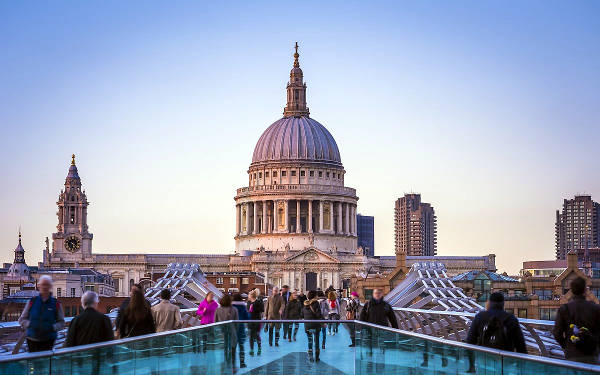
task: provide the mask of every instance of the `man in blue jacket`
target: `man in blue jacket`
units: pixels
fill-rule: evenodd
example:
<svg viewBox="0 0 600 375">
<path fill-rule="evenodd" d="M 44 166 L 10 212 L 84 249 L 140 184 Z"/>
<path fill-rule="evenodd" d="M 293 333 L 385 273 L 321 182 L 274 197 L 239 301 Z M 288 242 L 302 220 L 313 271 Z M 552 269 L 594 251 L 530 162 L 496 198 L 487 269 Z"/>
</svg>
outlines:
<svg viewBox="0 0 600 375">
<path fill-rule="evenodd" d="M 35 352 L 48 350 L 52 350 L 55 341 L 57 337 L 57 332 L 61 330 L 65 326 L 64 313 L 62 306 L 58 300 L 52 296 L 51 292 L 53 284 L 52 279 L 46 275 L 42 275 L 38 281 L 38 287 L 39 295 L 32 298 L 26 305 L 18 321 L 22 328 L 26 330 L 27 345 L 29 352 Z"/>
</svg>

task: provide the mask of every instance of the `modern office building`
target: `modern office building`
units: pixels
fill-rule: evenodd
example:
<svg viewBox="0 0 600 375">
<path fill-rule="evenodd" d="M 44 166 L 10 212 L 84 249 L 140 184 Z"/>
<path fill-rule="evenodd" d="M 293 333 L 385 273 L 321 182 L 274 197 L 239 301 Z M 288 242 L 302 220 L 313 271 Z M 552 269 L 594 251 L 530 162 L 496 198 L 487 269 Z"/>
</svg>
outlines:
<svg viewBox="0 0 600 375">
<path fill-rule="evenodd" d="M 363 248 L 366 255 L 372 257 L 374 256 L 374 216 L 369 216 L 358 214 L 357 217 L 357 237 L 358 235 L 357 244 L 358 246 Z"/>
<path fill-rule="evenodd" d="M 592 248 L 599 247 L 600 229 L 599 223 L 600 211 L 600 203 L 594 202 L 590 195 L 577 195 L 572 199 L 565 199 L 563 203 L 562 211 L 556 210 L 556 259 L 566 259 L 566 254 L 573 250 L 579 254 L 583 254 L 583 260 L 589 255 L 586 250 Z"/>
<path fill-rule="evenodd" d="M 396 254 L 403 252 L 410 256 L 432 256 L 436 255 L 437 247 L 436 218 L 434 208 L 428 203 L 422 203 L 420 194 L 410 193 L 397 200 L 395 204 L 395 248 Z"/>
</svg>

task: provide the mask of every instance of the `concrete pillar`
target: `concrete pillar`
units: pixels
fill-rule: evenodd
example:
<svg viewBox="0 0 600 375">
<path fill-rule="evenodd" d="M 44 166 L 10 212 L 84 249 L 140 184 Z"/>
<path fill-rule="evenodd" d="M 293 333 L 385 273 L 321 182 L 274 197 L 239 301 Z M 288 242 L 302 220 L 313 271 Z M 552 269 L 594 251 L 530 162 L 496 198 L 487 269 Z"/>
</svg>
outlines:
<svg viewBox="0 0 600 375">
<path fill-rule="evenodd" d="M 352 204 L 351 209 L 352 207 L 351 220 L 352 234 L 355 235 L 356 235 L 356 206 Z"/>
<path fill-rule="evenodd" d="M 240 212 L 241 208 L 239 204 L 237 205 L 236 206 L 236 229 L 235 236 L 238 236 L 240 233 L 240 228 L 241 224 L 240 220 L 241 220 L 240 216 Z"/>
<path fill-rule="evenodd" d="M 312 205 L 312 200 L 308 200 L 308 216 L 307 220 L 308 224 L 308 233 L 312 233 L 313 232 L 312 215 L 312 210 L 313 212 Z"/>
<path fill-rule="evenodd" d="M 345 203 L 346 212 L 345 223 L 344 233 L 346 234 L 350 234 L 350 227 L 349 229 L 350 222 L 349 218 L 350 214 L 349 207 L 350 206 L 349 203 Z"/>
<path fill-rule="evenodd" d="M 297 204 L 296 205 L 296 233 L 301 233 L 301 222 L 300 218 L 301 212 L 301 202 L 300 200 L 296 200 Z"/>
<path fill-rule="evenodd" d="M 261 233 L 265 234 L 266 233 L 267 225 L 267 201 L 262 201 L 262 218 Z"/>
<path fill-rule="evenodd" d="M 318 232 L 322 232 L 323 230 L 323 201 L 319 200 L 319 225 Z"/>
<path fill-rule="evenodd" d="M 285 227 L 285 228 L 284 232 L 289 233 L 289 200 L 285 199 L 287 200 L 284 200 L 284 217 L 285 223 L 284 221 Z"/>
<path fill-rule="evenodd" d="M 246 205 L 246 234 L 251 234 L 250 225 L 251 225 L 250 208 L 250 202 L 247 202 Z"/>
<path fill-rule="evenodd" d="M 330 221 L 329 219 L 330 225 L 330 229 L 333 234 L 334 232 L 334 202 L 330 202 L 329 204 L 330 206 Z"/>
<path fill-rule="evenodd" d="M 338 216 L 337 221 L 337 233 L 339 234 L 343 233 L 342 220 L 342 202 L 337 202 L 337 206 L 338 210 L 337 211 Z"/>
<path fill-rule="evenodd" d="M 273 232 L 278 232 L 279 220 L 278 210 L 277 205 L 278 205 L 278 201 L 274 200 L 273 203 L 273 221 L 274 225 L 273 226 Z"/>
</svg>

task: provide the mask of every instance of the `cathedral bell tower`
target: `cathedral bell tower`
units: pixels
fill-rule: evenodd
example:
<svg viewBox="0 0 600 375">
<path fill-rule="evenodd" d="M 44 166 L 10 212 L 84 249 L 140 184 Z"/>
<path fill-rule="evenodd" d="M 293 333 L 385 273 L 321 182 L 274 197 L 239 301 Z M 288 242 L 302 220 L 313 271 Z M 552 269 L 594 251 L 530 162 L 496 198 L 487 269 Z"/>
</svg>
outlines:
<svg viewBox="0 0 600 375">
<path fill-rule="evenodd" d="M 299 62 L 298 44 L 296 41 L 293 67 L 290 73 L 290 80 L 288 83 L 286 88 L 287 92 L 287 104 L 284 110 L 284 117 L 303 117 L 301 116 L 309 117 L 309 110 L 306 104 L 306 85 L 303 80 L 303 72 L 300 67 Z"/>
<path fill-rule="evenodd" d="M 81 188 L 81 182 L 75 162 L 75 156 L 73 153 L 71 164 L 65 182 L 64 188 L 61 192 L 57 203 L 58 209 L 57 215 L 58 219 L 57 232 L 52 235 L 53 242 L 50 260 L 52 264 L 60 263 L 64 265 L 72 264 L 87 260 L 91 260 L 92 242 L 93 235 L 88 232 L 87 217 L 87 211 L 88 203 L 85 192 Z"/>
</svg>

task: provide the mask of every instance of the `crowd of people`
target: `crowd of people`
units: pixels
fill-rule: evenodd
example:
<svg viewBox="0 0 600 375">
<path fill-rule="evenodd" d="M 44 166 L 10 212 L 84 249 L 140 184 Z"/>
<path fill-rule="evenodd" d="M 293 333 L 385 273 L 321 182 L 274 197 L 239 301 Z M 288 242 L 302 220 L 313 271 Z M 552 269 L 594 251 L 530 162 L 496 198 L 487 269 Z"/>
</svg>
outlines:
<svg viewBox="0 0 600 375">
<path fill-rule="evenodd" d="M 332 336 L 338 334 L 342 315 L 347 320 L 356 320 L 382 326 L 398 327 L 396 316 L 391 306 L 383 298 L 383 290 L 375 289 L 371 298 L 362 305 L 357 292 L 352 292 L 344 304 L 333 288 L 323 291 L 311 290 L 307 294 L 284 285 L 281 289 L 274 287 L 265 300 L 258 289 L 251 290 L 245 301 L 241 294 L 225 295 L 217 302 L 213 293 L 209 292 L 199 305 L 196 314 L 200 325 L 226 321 L 251 321 L 223 326 L 226 358 L 236 369 L 236 349 L 239 354 L 239 368 L 246 368 L 244 344 L 248 337 L 250 356 L 262 354 L 262 329 L 267 334 L 269 346 L 279 347 L 282 329 L 283 341 L 294 342 L 301 327 L 306 335 L 308 359 L 312 362 L 320 362 L 320 351 L 326 348 L 327 335 Z M 570 283 L 571 300 L 558 309 L 552 334 L 564 350 L 566 359 L 598 365 L 600 337 L 600 305 L 585 299 L 586 280 L 578 277 Z M 125 338 L 182 328 L 180 308 L 170 302 L 171 294 L 167 288 L 160 293 L 161 302 L 151 307 L 139 284 L 134 284 L 127 299 L 121 305 L 115 323 L 116 337 Z M 475 315 L 465 341 L 470 344 L 527 354 L 526 342 L 518 318 L 504 310 L 504 295 L 496 292 L 491 294 L 485 310 Z M 27 303 L 19 319 L 19 323 L 25 331 L 28 350 L 34 352 L 53 349 L 58 331 L 66 326 L 61 303 L 52 294 L 52 278 L 43 275 L 38 281 L 39 294 Z M 99 297 L 94 291 L 86 291 L 81 298 L 82 312 L 71 321 L 64 345 L 68 347 L 114 340 L 115 336 L 110 318 L 98 311 Z M 347 323 L 350 340 L 349 347 L 356 346 L 356 325 Z M 366 327 L 364 335 L 371 350 L 377 331 Z M 423 353 L 423 366 L 428 364 L 428 348 Z M 293 320 L 297 322 L 276 322 L 260 323 L 264 320 Z M 300 324 L 299 320 L 322 321 Z"/>
</svg>

